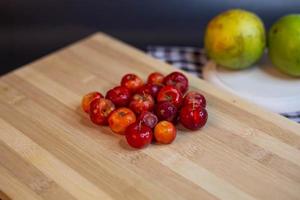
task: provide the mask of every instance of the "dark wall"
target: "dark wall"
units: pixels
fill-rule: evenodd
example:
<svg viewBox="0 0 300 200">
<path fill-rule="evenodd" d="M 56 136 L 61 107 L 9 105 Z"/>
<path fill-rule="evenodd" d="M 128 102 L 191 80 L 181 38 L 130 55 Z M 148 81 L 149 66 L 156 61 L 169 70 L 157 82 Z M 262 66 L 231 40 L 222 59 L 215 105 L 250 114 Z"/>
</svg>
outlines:
<svg viewBox="0 0 300 200">
<path fill-rule="evenodd" d="M 244 0 L 242 1 L 232 0 L 132 0 L 45 0 L 0 0 L 0 11 L 1 15 L 0 20 L 1 25 L 0 34 L 0 51 L 1 55 L 0 60 L 1 69 L 0 73 L 6 72 L 75 41 L 97 31 L 103 31 L 121 39 L 140 48 L 145 48 L 148 44 L 177 45 L 184 45 L 201 46 L 204 28 L 209 20 L 215 15 L 222 11 L 232 8 L 244 8 L 255 12 L 261 17 L 268 27 L 280 16 L 290 13 L 300 13 L 300 1 L 292 0 Z"/>
</svg>

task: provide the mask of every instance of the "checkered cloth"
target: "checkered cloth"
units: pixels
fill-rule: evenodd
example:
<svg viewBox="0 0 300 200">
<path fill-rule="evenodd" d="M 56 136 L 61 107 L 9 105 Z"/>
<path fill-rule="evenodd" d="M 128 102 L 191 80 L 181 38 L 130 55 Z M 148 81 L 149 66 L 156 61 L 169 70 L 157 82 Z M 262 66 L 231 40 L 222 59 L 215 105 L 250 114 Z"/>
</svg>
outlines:
<svg viewBox="0 0 300 200">
<path fill-rule="evenodd" d="M 167 62 L 171 64 L 176 68 L 181 69 L 190 73 L 198 77 L 202 78 L 202 68 L 206 62 L 207 60 L 205 55 L 203 49 L 194 47 L 182 47 L 172 46 L 168 47 L 164 46 L 148 46 L 147 49 L 148 54 L 157 59 Z M 282 113 L 282 115 L 290 119 L 299 123 L 300 123 L 300 111 L 296 112 L 290 113 Z"/>
</svg>

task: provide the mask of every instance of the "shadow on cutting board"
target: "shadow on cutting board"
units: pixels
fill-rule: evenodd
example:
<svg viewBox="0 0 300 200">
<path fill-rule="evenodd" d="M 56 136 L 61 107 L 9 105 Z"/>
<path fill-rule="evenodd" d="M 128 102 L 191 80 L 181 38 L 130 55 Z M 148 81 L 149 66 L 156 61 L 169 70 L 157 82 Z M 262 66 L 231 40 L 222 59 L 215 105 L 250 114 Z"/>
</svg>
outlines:
<svg viewBox="0 0 300 200">
<path fill-rule="evenodd" d="M 0 190 L 0 200 L 10 200 L 12 199 L 8 197 L 5 193 Z"/>
</svg>

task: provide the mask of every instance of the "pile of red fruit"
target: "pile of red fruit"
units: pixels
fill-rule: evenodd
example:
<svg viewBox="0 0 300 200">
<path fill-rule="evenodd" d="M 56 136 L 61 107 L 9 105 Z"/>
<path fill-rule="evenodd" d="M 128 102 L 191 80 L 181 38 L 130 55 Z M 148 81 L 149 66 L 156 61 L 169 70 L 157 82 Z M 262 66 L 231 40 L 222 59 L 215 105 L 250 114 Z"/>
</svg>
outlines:
<svg viewBox="0 0 300 200">
<path fill-rule="evenodd" d="M 92 92 L 84 96 L 82 100 L 82 107 L 85 112 L 89 113 L 91 121 L 98 125 L 108 125 L 114 133 L 125 135 L 129 145 L 136 148 L 142 148 L 154 141 L 158 143 L 167 144 L 171 143 L 176 138 L 176 129 L 174 125 L 179 122 L 188 129 L 192 130 L 196 130 L 204 126 L 206 123 L 208 115 L 206 109 L 206 101 L 203 95 L 194 91 L 187 92 L 189 83 L 187 77 L 183 74 L 179 72 L 174 72 L 164 77 L 161 73 L 156 72 L 149 74 L 146 85 L 141 78 L 134 74 L 126 74 L 121 81 L 121 85 L 112 89 L 107 92 L 105 98 L 100 92 Z"/>
</svg>

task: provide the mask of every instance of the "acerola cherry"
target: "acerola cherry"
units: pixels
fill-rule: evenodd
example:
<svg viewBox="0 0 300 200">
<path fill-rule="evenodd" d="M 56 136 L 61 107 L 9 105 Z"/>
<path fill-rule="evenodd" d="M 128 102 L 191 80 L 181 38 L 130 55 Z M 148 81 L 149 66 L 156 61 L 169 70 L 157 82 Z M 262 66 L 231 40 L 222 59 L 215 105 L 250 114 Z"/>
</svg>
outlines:
<svg viewBox="0 0 300 200">
<path fill-rule="evenodd" d="M 156 98 L 157 95 L 159 91 L 162 87 L 161 85 L 157 85 L 146 83 L 148 84 L 143 85 L 137 92 L 137 93 L 144 94 L 144 93 L 149 94 L 154 98 Z"/>
<path fill-rule="evenodd" d="M 159 120 L 173 121 L 175 119 L 177 112 L 177 108 L 171 102 L 165 101 L 167 102 L 160 102 L 156 107 L 155 112 Z"/>
<path fill-rule="evenodd" d="M 187 91 L 188 87 L 188 81 L 187 77 L 183 74 L 179 72 L 174 72 L 172 73 L 171 73 L 164 78 L 164 84 L 166 85 L 170 85 L 175 87 L 176 88 L 183 94 Z"/>
<path fill-rule="evenodd" d="M 142 112 L 138 119 L 139 122 L 140 120 L 142 124 L 147 126 L 151 128 L 154 128 L 158 121 L 158 119 L 156 115 L 150 112 L 146 111 L 144 112 Z"/>
<path fill-rule="evenodd" d="M 133 111 L 127 108 L 123 107 L 117 109 L 111 113 L 108 119 L 109 126 L 113 132 L 117 133 L 118 134 L 124 134 L 126 129 L 128 126 L 136 121 L 136 117 Z"/>
<path fill-rule="evenodd" d="M 154 72 L 152 73 L 148 76 L 147 83 L 159 85 L 163 84 L 163 81 L 164 77 L 161 73 L 157 72 Z"/>
<path fill-rule="evenodd" d="M 176 129 L 174 125 L 170 122 L 166 121 L 160 121 L 155 127 L 154 131 L 154 135 L 155 139 L 158 143 L 165 144 L 169 144 L 173 142 L 173 141 L 176 137 Z"/>
<path fill-rule="evenodd" d="M 115 106 L 119 107 L 123 107 L 128 105 L 131 97 L 129 89 L 125 87 L 121 86 L 118 86 L 110 90 L 106 93 L 106 98 L 111 100 L 115 105 Z"/>
<path fill-rule="evenodd" d="M 131 93 L 135 93 L 139 88 L 143 86 L 143 80 L 141 78 L 134 74 L 128 74 L 124 75 L 121 81 L 121 85 L 129 89 Z"/>
<path fill-rule="evenodd" d="M 205 97 L 201 94 L 197 92 L 193 91 L 191 91 L 187 93 L 184 98 L 183 103 L 184 106 L 189 105 L 200 106 L 204 108 L 206 107 L 206 101 Z"/>
<path fill-rule="evenodd" d="M 132 98 L 129 105 L 130 109 L 131 109 L 138 115 L 139 115 L 144 111 L 152 111 L 154 106 L 154 100 L 150 94 L 140 94 L 136 93 Z"/>
<path fill-rule="evenodd" d="M 188 129 L 192 130 L 196 130 L 202 127 L 206 124 L 208 116 L 206 109 L 200 106 L 199 106 L 188 105 L 183 107 L 182 108 L 180 112 L 180 121 L 182 125 Z"/>
<path fill-rule="evenodd" d="M 147 126 L 143 125 L 140 123 L 134 123 L 127 127 L 125 136 L 128 143 L 131 147 L 138 148 L 142 148 L 150 144 L 152 140 L 153 134 L 151 128 L 150 128 Z"/>
<path fill-rule="evenodd" d="M 107 123 L 107 119 L 109 115 L 115 108 L 114 104 L 109 100 L 108 99 L 100 98 L 101 99 L 96 99 L 91 102 L 90 107 L 90 118 L 92 122 L 98 125 L 106 125 Z"/>
<path fill-rule="evenodd" d="M 103 98 L 103 95 L 101 93 L 97 92 L 91 92 L 83 96 L 81 103 L 82 109 L 85 111 L 83 112 L 89 113 L 90 109 L 90 104 L 93 100 Z"/>
<path fill-rule="evenodd" d="M 168 101 L 170 102 L 177 107 L 179 107 L 181 105 L 183 98 L 181 92 L 179 90 L 172 86 L 164 86 L 159 92 L 157 96 L 157 102 L 163 102 Z"/>
</svg>

